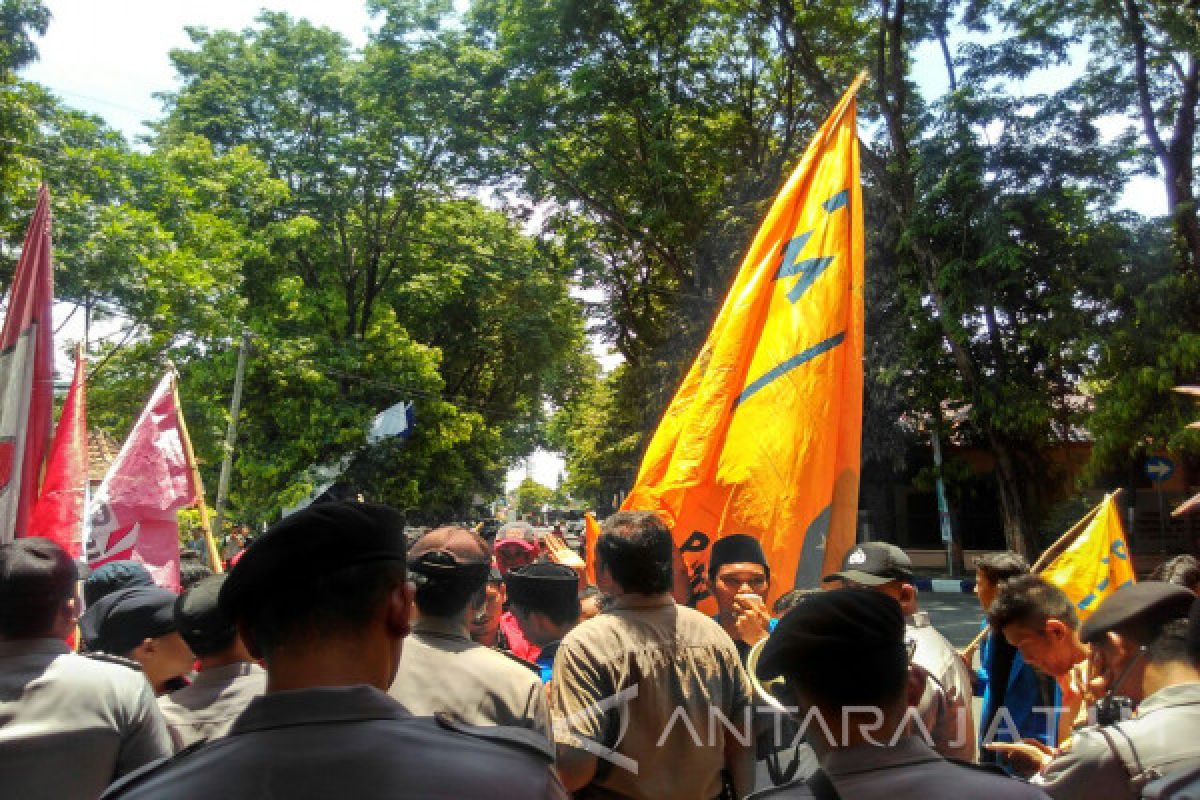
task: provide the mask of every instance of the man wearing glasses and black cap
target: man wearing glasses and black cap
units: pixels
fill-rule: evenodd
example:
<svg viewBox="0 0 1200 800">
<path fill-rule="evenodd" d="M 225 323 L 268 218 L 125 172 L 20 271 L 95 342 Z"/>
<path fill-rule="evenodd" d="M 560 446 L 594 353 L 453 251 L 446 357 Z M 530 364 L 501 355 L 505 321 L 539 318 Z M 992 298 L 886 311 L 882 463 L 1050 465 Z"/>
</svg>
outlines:
<svg viewBox="0 0 1200 800">
<path fill-rule="evenodd" d="M 913 650 L 911 662 L 929 674 L 938 687 L 928 687 L 921 701 L 922 718 L 929 726 L 937 751 L 948 757 L 970 762 L 976 761 L 978 750 L 971 715 L 972 690 L 970 675 L 954 647 L 932 626 L 928 614 L 919 609 L 911 560 L 901 548 L 886 542 L 869 542 L 858 545 L 847 553 L 841 570 L 826 577 L 825 582 L 840 581 L 843 587 L 867 589 L 892 597 L 900 606 L 905 616 L 905 635 Z M 939 691 L 944 693 L 944 704 L 935 696 Z"/>
<path fill-rule="evenodd" d="M 10 798 L 67 800 L 96 798 L 111 781 L 172 753 L 171 741 L 147 680 L 135 669 L 72 653 L 64 641 L 74 631 L 79 603 L 76 585 L 83 572 L 59 546 L 44 538 L 24 538 L 0 546 L 0 794 Z"/>
</svg>

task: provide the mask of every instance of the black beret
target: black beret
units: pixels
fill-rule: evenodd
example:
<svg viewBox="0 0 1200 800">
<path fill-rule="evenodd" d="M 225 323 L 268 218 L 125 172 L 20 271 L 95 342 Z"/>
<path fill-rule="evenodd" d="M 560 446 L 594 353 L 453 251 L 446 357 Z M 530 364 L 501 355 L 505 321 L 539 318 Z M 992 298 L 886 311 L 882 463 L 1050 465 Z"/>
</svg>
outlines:
<svg viewBox="0 0 1200 800">
<path fill-rule="evenodd" d="M 283 519 L 254 541 L 230 571 L 219 593 L 219 607 L 235 621 L 241 611 L 256 598 L 290 589 L 301 589 L 313 579 L 349 567 L 377 561 L 406 561 L 406 547 L 403 515 L 393 508 L 377 504 L 336 501 L 310 506 Z"/>
<path fill-rule="evenodd" d="M 138 586 L 121 589 L 105 596 L 86 610 L 79 623 L 82 639 L 87 649 L 118 655 L 126 655 L 146 638 L 155 638 L 177 631 L 173 610 L 176 596 L 172 591 L 155 586 L 147 587 Z"/>
<path fill-rule="evenodd" d="M 550 607 L 558 608 L 573 605 L 578 599 L 579 576 L 574 570 L 564 565 L 551 562 L 539 562 L 510 570 L 505 577 L 508 602 L 533 610 L 543 610 Z"/>
<path fill-rule="evenodd" d="M 744 534 L 731 534 L 717 540 L 711 547 L 709 561 L 709 576 L 715 576 L 720 567 L 734 563 L 751 563 L 758 564 L 764 567 L 769 575 L 769 566 L 760 542 L 754 537 Z"/>
<path fill-rule="evenodd" d="M 51 540 L 40 537 L 28 537 L 14 540 L 0 546 L 0 602 L 67 592 L 78 579 L 86 576 L 87 569 L 75 562 L 65 550 Z"/>
<path fill-rule="evenodd" d="M 756 673 L 760 680 L 768 681 L 788 672 L 788 664 L 819 658 L 833 665 L 844 659 L 857 659 L 869 664 L 871 659 L 890 652 L 898 657 L 905 656 L 905 622 L 899 603 L 883 593 L 862 589 L 841 589 L 815 593 L 790 611 L 780 620 L 764 646 L 758 660 Z"/>
<path fill-rule="evenodd" d="M 109 562 L 95 568 L 84 583 L 83 590 L 85 605 L 91 606 L 105 596 L 120 589 L 138 586 L 155 586 L 152 576 L 143 564 L 129 560 L 118 560 Z"/>
<path fill-rule="evenodd" d="M 1123 586 L 1106 598 L 1082 626 L 1080 632 L 1081 641 L 1093 643 L 1109 632 L 1132 623 L 1157 624 L 1186 617 L 1196 596 L 1186 588 L 1160 581 L 1147 581 Z"/>
<path fill-rule="evenodd" d="M 229 645 L 236 632 L 236 628 L 232 620 L 218 606 L 219 593 L 226 580 L 226 575 L 216 574 L 205 577 L 180 595 L 175 601 L 173 612 L 179 633 L 195 652 L 206 654 Z"/>
</svg>

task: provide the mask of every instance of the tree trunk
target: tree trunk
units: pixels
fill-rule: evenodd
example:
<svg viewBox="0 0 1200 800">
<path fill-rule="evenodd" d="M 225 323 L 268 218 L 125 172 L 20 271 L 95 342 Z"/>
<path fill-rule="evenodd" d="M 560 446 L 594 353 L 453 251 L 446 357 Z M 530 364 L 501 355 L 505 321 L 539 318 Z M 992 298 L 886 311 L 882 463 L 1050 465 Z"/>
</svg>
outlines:
<svg viewBox="0 0 1200 800">
<path fill-rule="evenodd" d="M 1003 530 L 1007 549 L 1023 556 L 1028 556 L 1028 536 L 1022 480 L 1014 458 L 1007 444 L 992 431 L 988 435 L 989 444 L 995 459 L 995 468 L 994 472 L 1001 509 Z"/>
</svg>

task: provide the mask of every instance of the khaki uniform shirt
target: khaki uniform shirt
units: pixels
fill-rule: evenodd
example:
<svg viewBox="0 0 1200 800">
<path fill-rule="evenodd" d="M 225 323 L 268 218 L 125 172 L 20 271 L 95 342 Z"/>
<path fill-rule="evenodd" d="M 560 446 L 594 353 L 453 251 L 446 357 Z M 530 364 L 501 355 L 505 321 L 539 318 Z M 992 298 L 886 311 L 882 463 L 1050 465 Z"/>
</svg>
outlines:
<svg viewBox="0 0 1200 800">
<path fill-rule="evenodd" d="M 551 731 L 545 690 L 537 672 L 505 655 L 471 640 L 465 624 L 442 619 L 425 617 L 414 622 L 411 634 L 404 641 L 399 669 L 389 693 L 414 715 L 427 716 L 442 712 L 473 725 L 501 725 L 533 729 L 551 742 Z"/>
<path fill-rule="evenodd" d="M 227 733 L 237 715 L 241 713 L 253 698 L 264 693 L 266 689 L 266 672 L 255 663 L 241 662 L 204 670 L 196 674 L 190 685 L 159 698 L 159 705 L 167 723 L 177 751 L 197 741 L 217 738 Z"/>
<path fill-rule="evenodd" d="M 1035 780 L 1052 797 L 1061 800 L 1080 798 L 1099 800 L 1138 798 L 1144 785 L 1157 778 L 1195 766 L 1200 758 L 1200 683 L 1183 683 L 1163 689 L 1142 700 L 1135 718 L 1111 726 L 1086 728 L 1076 732 L 1064 747 L 1064 752 L 1053 760 Z"/>
<path fill-rule="evenodd" d="M 74 654 L 57 638 L 0 642 L 0 796 L 22 800 L 55 800 L 94 799 L 116 778 L 172 753 L 172 743 L 145 675 L 127 667 Z"/>
<path fill-rule="evenodd" d="M 970 674 L 954 647 L 932 626 L 927 612 L 919 611 L 906 617 L 906 639 L 915 643 L 912 662 L 926 670 L 938 683 L 944 695 L 944 705 L 931 715 L 933 719 L 929 732 L 936 750 L 944 756 L 968 762 L 977 761 L 978 749 L 971 708 L 973 696 Z M 924 700 L 919 708 L 923 720 L 929 722 Z"/>
<path fill-rule="evenodd" d="M 552 761 L 545 740 L 526 730 L 492 727 L 465 732 L 444 726 L 430 718 L 414 717 L 393 699 L 371 686 L 359 686 L 282 691 L 254 698 L 226 736 L 204 744 L 111 788 L 103 797 L 145 800 L 292 800 L 296 798 L 344 798 L 358 800 L 426 800 L 430 798 L 564 800 L 568 797 L 552 768 Z"/>
<path fill-rule="evenodd" d="M 551 704 L 557 742 L 598 754 L 598 771 L 591 784 L 575 794 L 580 798 L 653 798 L 657 800 L 707 800 L 721 794 L 725 744 L 732 728 L 743 741 L 750 738 L 752 698 L 750 685 L 732 640 L 716 622 L 696 610 L 675 604 L 670 598 L 651 602 L 624 597 L 605 613 L 575 627 L 564 638 L 554 661 Z"/>
<path fill-rule="evenodd" d="M 1021 781 L 990 773 L 983 768 L 964 766 L 948 762 L 916 737 L 902 737 L 892 746 L 865 745 L 831 750 L 822 760 L 822 767 L 840 796 L 848 800 L 1044 800 L 1046 796 L 1039 789 Z M 802 780 L 753 794 L 750 798 L 814 798 L 813 794 Z"/>
</svg>

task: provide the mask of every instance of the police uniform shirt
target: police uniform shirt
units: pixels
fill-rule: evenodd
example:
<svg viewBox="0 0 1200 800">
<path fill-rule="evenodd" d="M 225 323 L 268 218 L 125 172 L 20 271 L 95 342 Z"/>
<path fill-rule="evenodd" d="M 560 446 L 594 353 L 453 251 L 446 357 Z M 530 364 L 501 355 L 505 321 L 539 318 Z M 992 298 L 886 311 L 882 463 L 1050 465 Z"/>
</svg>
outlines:
<svg viewBox="0 0 1200 800">
<path fill-rule="evenodd" d="M 1136 718 L 1106 727 L 1094 726 L 1078 731 L 1064 747 L 1065 752 L 1053 759 L 1043 772 L 1034 778 L 1050 796 L 1059 800 L 1070 798 L 1087 798 L 1091 800 L 1113 800 L 1139 797 L 1142 786 L 1155 779 L 1196 765 L 1196 759 L 1200 758 L 1200 683 L 1183 683 L 1164 688 L 1144 699 L 1139 706 Z"/>
<path fill-rule="evenodd" d="M 497 798 L 564 799 L 568 796 L 555 774 L 545 740 L 526 731 L 502 728 L 468 729 L 412 715 L 386 694 L 368 685 L 282 691 L 254 698 L 225 737 L 209 742 L 111 788 L 104 798 L 195 800 L 254 800 L 294 798 L 352 798 L 356 800 L 396 800 L 436 798 Z"/>
<path fill-rule="evenodd" d="M 389 693 L 414 715 L 427 716 L 442 712 L 467 723 L 478 725 L 501 725 L 528 728 L 552 741 L 546 693 L 535 669 L 499 652 L 471 640 L 465 624 L 425 616 L 414 622 L 411 633 L 404 641 L 399 668 Z"/>
<path fill-rule="evenodd" d="M 931 730 L 938 750 L 942 755 L 964 761 L 973 762 L 977 759 L 978 749 L 971 714 L 972 692 L 970 675 L 954 647 L 932 626 L 927 612 L 920 611 L 906 617 L 905 637 L 916 645 L 912 658 L 913 663 L 922 667 L 935 679 L 945 693 L 946 712 L 937 722 L 937 731 Z"/>
<path fill-rule="evenodd" d="M 244 661 L 201 671 L 194 676 L 190 685 L 159 698 L 159 702 L 177 751 L 198 741 L 217 738 L 226 734 L 237 716 L 244 710 L 253 698 L 264 693 L 266 689 L 266 671 L 255 664 Z"/>
<path fill-rule="evenodd" d="M 564 637 L 555 657 L 550 695 L 557 742 L 596 753 L 592 742 L 617 754 L 600 760 L 597 775 L 580 796 L 636 798 L 663 800 L 706 800 L 721 794 L 726 745 L 731 734 L 716 714 L 721 714 L 736 731 L 745 731 L 753 699 L 748 678 L 732 640 L 717 623 L 699 611 L 666 600 L 619 597 L 607 612 L 575 627 Z"/>
<path fill-rule="evenodd" d="M 822 760 L 822 767 L 840 796 L 848 800 L 900 800 L 910 798 L 922 800 L 970 800 L 976 798 L 991 800 L 1032 800 L 1047 797 L 1041 790 L 1023 782 L 976 767 L 954 764 L 941 757 L 918 738 L 902 737 L 892 746 L 864 745 L 830 750 Z M 812 798 L 816 796 L 802 780 L 753 794 L 750 798 Z"/>
<path fill-rule="evenodd" d="M 173 753 L 171 740 L 145 675 L 128 667 L 74 654 L 57 638 L 0 642 L 0 796 L 17 800 L 95 798 L 116 778 Z"/>
</svg>

